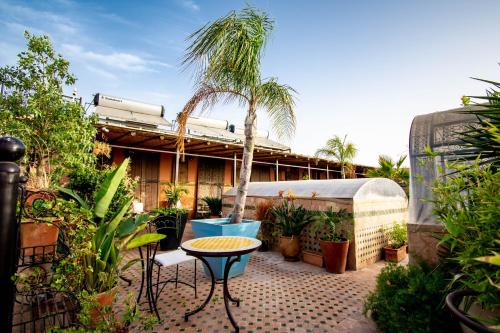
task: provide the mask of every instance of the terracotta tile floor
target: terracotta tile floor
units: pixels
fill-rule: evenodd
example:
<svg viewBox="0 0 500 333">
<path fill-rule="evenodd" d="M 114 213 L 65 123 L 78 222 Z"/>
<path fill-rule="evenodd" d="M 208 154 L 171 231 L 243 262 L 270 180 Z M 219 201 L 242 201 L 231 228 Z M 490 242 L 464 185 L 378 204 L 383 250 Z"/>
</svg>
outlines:
<svg viewBox="0 0 500 333">
<path fill-rule="evenodd" d="M 363 299 L 374 286 L 376 276 L 384 262 L 380 262 L 362 270 L 338 275 L 326 273 L 323 269 L 302 262 L 290 263 L 284 261 L 278 252 L 254 252 L 243 275 L 230 280 L 229 287 L 232 295 L 242 300 L 240 307 L 232 307 L 234 317 L 240 326 L 242 332 L 376 332 L 373 322 L 362 315 Z M 233 330 L 225 311 L 222 295 L 222 285 L 216 285 L 214 297 L 204 310 L 190 317 L 188 322 L 184 322 L 183 316 L 186 311 L 203 302 L 210 289 L 210 281 L 203 273 L 200 262 L 198 266 L 198 298 L 195 300 L 193 289 L 180 285 L 177 290 L 172 283 L 165 288 L 158 303 L 161 317 L 163 321 L 155 326 L 155 332 L 229 332 Z M 140 281 L 138 265 L 135 270 L 130 271 L 126 274 L 134 279 L 130 288 L 123 284 L 122 295 L 129 291 L 137 291 Z M 180 278 L 192 282 L 193 262 L 180 265 Z M 175 273 L 175 268 L 163 269 L 163 276 L 168 277 Z M 148 308 L 146 303 L 140 307 L 146 313 Z"/>
</svg>

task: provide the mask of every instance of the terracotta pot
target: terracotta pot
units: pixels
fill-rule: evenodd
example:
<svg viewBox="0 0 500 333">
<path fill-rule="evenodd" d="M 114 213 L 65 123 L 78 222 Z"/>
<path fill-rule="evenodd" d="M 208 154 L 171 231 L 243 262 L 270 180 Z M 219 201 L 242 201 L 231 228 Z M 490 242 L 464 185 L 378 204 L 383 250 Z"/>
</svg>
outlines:
<svg viewBox="0 0 500 333">
<path fill-rule="evenodd" d="M 52 221 L 44 222 L 29 220 L 22 221 L 20 233 L 21 248 L 24 249 L 22 255 L 27 256 L 47 254 L 54 253 L 57 245 L 58 235 L 59 229 L 58 224 L 63 219 L 55 218 Z"/>
<path fill-rule="evenodd" d="M 346 241 L 334 242 L 320 240 L 320 246 L 322 250 L 326 268 L 327 271 L 331 273 L 341 274 L 345 272 L 346 268 L 347 261 L 347 257 L 349 246 L 349 242 L 347 239 Z"/>
<path fill-rule="evenodd" d="M 300 240 L 299 236 L 293 236 L 289 237 L 285 236 L 280 236 L 279 243 L 279 245 L 281 253 L 286 261 L 298 261 L 301 249 L 300 244 Z"/>
<path fill-rule="evenodd" d="M 95 308 L 90 309 L 89 313 L 91 320 L 91 328 L 95 328 L 101 320 L 106 319 L 110 319 L 114 314 L 112 308 L 116 295 L 118 289 L 114 288 L 111 290 L 97 294 L 96 297 L 97 304 Z M 111 308 L 111 311 L 105 311 L 104 307 L 105 308 Z"/>
<path fill-rule="evenodd" d="M 399 262 L 403 260 L 407 257 L 407 245 L 403 245 L 403 246 L 397 249 L 395 249 L 388 247 L 384 247 L 384 250 L 385 260 L 391 262 L 395 262 L 395 263 Z"/>
<path fill-rule="evenodd" d="M 323 255 L 320 253 L 315 252 L 311 251 L 303 251 L 303 261 L 310 264 L 315 265 L 313 266 L 323 267 Z"/>
</svg>

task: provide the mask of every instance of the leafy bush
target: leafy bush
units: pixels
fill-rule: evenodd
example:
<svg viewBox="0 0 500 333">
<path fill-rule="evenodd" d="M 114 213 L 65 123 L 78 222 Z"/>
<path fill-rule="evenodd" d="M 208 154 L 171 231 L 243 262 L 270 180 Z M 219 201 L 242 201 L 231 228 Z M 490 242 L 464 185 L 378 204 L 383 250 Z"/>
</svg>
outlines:
<svg viewBox="0 0 500 333">
<path fill-rule="evenodd" d="M 432 270 L 423 266 L 399 266 L 392 263 L 383 268 L 377 278 L 376 290 L 368 295 L 363 310 L 365 314 L 370 314 L 380 331 L 390 333 L 406 333 L 447 332 L 452 331 L 450 318 L 443 308 L 448 278 L 445 273 L 439 269 Z"/>
<path fill-rule="evenodd" d="M 434 195 L 434 212 L 438 218 L 444 225 L 447 231 L 441 242 L 451 251 L 448 256 L 452 262 L 459 266 L 456 270 L 456 281 L 460 284 L 459 287 L 471 289 L 479 293 L 478 301 L 489 309 L 500 304 L 500 271 L 498 267 L 478 260 L 478 257 L 490 256 L 500 253 L 500 208 L 500 197 L 499 193 L 500 173 L 492 171 L 490 167 L 480 166 L 477 162 L 472 165 L 452 165 L 458 172 L 442 181 L 437 181 L 433 189 Z"/>
<path fill-rule="evenodd" d="M 326 231 L 322 238 L 322 240 L 331 242 L 344 241 L 348 240 L 349 236 L 347 232 L 344 227 L 346 222 L 352 222 L 352 214 L 349 213 L 344 209 L 335 212 L 331 206 L 330 209 L 324 212 L 318 212 L 316 216 L 315 223 L 311 229 L 311 233 L 316 234 L 322 231 Z"/>
<path fill-rule="evenodd" d="M 312 220 L 314 215 L 302 206 L 303 205 L 296 206 L 292 200 L 288 199 L 283 199 L 281 205 L 277 206 L 272 209 L 273 214 L 275 217 L 277 226 L 281 229 L 282 235 L 287 237 L 300 235 L 300 234 L 307 224 L 309 224 Z"/>
<path fill-rule="evenodd" d="M 405 245 L 407 241 L 407 231 L 406 224 L 404 223 L 395 223 L 390 229 L 386 230 L 384 230 L 384 233 L 388 240 L 388 246 L 394 249 L 398 249 Z"/>
<path fill-rule="evenodd" d="M 206 203 L 209 208 L 211 216 L 212 215 L 217 216 L 221 214 L 222 210 L 222 199 L 217 197 L 211 197 L 207 196 L 201 199 Z"/>
<path fill-rule="evenodd" d="M 70 169 L 92 165 L 96 159 L 92 153 L 96 130 L 94 126 L 97 119 L 95 115 L 87 116 L 82 106 L 74 100 L 69 100 L 63 96 L 63 88 L 74 85 L 76 78 L 69 71 L 69 62 L 56 52 L 48 36 L 35 36 L 25 31 L 25 36 L 28 49 L 18 54 L 18 61 L 16 66 L 6 66 L 0 68 L 0 82 L 2 82 L 2 93 L 0 97 L 0 135 L 13 135 L 21 139 L 26 146 L 26 155 L 21 163 L 29 175 L 28 186 L 36 189 L 47 188 L 57 183 L 60 178 Z"/>
<path fill-rule="evenodd" d="M 83 169 L 78 169 L 74 170 L 68 174 L 69 182 L 65 185 L 72 190 L 86 202 L 92 204 L 98 191 L 104 180 L 112 173 L 114 169 L 109 167 L 102 169 L 98 169 L 94 167 L 90 167 Z M 121 206 L 134 197 L 134 190 L 136 186 L 136 182 L 130 177 L 129 178 L 128 171 L 123 180 L 118 187 L 113 201 L 110 205 L 108 215 L 108 217 L 113 216 L 118 211 Z"/>
</svg>

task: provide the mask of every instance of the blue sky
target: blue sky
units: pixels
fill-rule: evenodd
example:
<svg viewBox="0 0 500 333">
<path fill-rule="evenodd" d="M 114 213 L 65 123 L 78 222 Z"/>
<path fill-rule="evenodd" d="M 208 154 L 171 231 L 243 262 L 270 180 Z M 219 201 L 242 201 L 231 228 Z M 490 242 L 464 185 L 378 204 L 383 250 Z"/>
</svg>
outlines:
<svg viewBox="0 0 500 333">
<path fill-rule="evenodd" d="M 500 1 L 423 0 L 417 1 L 384 0 L 374 1 L 211 1 L 189 0 L 155 1 L 78 1 L 74 0 L 22 1 L 0 1 L 0 66 L 16 63 L 16 56 L 25 46 L 22 34 L 25 29 L 37 34 L 49 34 L 57 50 L 71 62 L 71 70 L 79 78 L 76 87 L 85 101 L 91 101 L 92 94 L 99 92 L 165 105 L 168 119 L 174 119 L 193 91 L 190 73 L 181 71 L 180 62 L 186 46 L 186 36 L 208 22 L 234 9 L 240 9 L 249 3 L 268 12 L 275 21 L 275 28 L 265 53 L 262 65 L 264 76 L 274 76 L 298 90 L 297 110 L 298 127 L 294 139 L 289 143 L 295 152 L 311 154 L 333 135 L 345 135 L 358 146 L 357 164 L 376 165 L 379 153 L 395 157 L 407 153 L 409 130 L 413 116 L 458 107 L 463 94 L 482 94 L 486 86 L 469 78 L 476 77 L 500 80 L 500 19 Z M 214 108 L 210 113 L 211 117 L 229 120 L 237 124 L 243 124 L 244 112 L 235 105 Z M 259 128 L 268 129 L 269 125 L 263 112 L 259 118 Z"/>
</svg>

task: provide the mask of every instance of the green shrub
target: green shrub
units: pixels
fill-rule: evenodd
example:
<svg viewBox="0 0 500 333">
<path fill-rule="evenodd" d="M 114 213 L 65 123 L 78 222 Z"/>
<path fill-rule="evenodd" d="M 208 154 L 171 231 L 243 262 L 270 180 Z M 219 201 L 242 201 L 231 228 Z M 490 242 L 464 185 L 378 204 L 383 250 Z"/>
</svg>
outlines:
<svg viewBox="0 0 500 333">
<path fill-rule="evenodd" d="M 391 229 L 385 230 L 384 229 L 384 233 L 388 240 L 388 246 L 394 249 L 396 249 L 400 248 L 407 243 L 407 231 L 406 224 L 404 223 L 395 223 L 392 227 Z"/>
<path fill-rule="evenodd" d="M 394 333 L 447 332 L 453 331 L 450 326 L 450 319 L 443 307 L 448 278 L 444 272 L 438 269 L 432 270 L 423 266 L 399 266 L 392 263 L 383 268 L 377 278 L 376 290 L 369 294 L 364 305 L 364 314 L 370 314 L 377 325 L 378 329 L 383 332 Z"/>
<path fill-rule="evenodd" d="M 472 165 L 452 165 L 458 171 L 454 175 L 436 183 L 434 187 L 434 213 L 443 224 L 448 232 L 440 242 L 449 249 L 448 259 L 456 266 L 456 282 L 452 287 L 471 289 L 479 293 L 478 299 L 480 303 L 490 309 L 500 304 L 500 270 L 497 266 L 479 261 L 478 257 L 491 256 L 500 253 L 500 197 L 499 193 L 500 183 L 500 173 L 492 171 L 490 167 L 480 166 L 477 162 Z"/>
<path fill-rule="evenodd" d="M 296 206 L 293 200 L 289 199 L 283 199 L 281 205 L 272 208 L 272 212 L 276 220 L 276 224 L 280 229 L 282 235 L 287 237 L 296 236 L 300 235 L 302 231 L 309 223 L 313 221 L 314 214 L 305 208 L 301 205 Z"/>
<path fill-rule="evenodd" d="M 74 170 L 68 174 L 69 181 L 65 187 L 70 188 L 86 202 L 89 203 L 93 203 L 96 195 L 104 180 L 112 173 L 114 169 L 109 167 L 101 170 L 94 167 L 89 167 L 87 168 Z M 128 172 L 118 187 L 114 199 L 109 208 L 108 214 L 107 218 L 113 216 L 119 209 L 119 208 L 129 200 L 134 197 L 134 191 L 136 183 L 133 179 L 129 177 Z"/>
<path fill-rule="evenodd" d="M 202 199 L 207 205 L 210 211 L 210 214 L 214 216 L 218 216 L 221 214 L 222 210 L 222 199 L 217 197 L 211 197 L 207 196 L 202 198 Z"/>
</svg>

